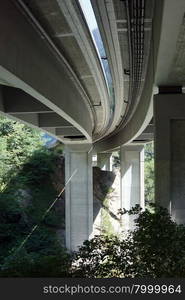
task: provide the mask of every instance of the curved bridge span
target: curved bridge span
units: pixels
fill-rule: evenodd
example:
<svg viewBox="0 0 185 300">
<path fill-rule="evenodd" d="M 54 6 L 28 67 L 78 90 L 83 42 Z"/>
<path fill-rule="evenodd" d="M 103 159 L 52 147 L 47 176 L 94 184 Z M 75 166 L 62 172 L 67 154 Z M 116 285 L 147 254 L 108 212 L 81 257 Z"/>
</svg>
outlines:
<svg viewBox="0 0 185 300">
<path fill-rule="evenodd" d="M 53 136 L 65 145 L 66 182 L 75 169 L 77 174 L 66 188 L 66 246 L 73 250 L 91 235 L 93 222 L 92 217 L 93 206 L 92 195 L 92 154 L 97 154 L 100 168 L 107 163 L 112 152 L 121 149 L 121 180 L 122 192 L 120 196 L 120 206 L 126 207 L 136 204 L 144 205 L 143 168 L 143 145 L 155 139 L 156 179 L 156 196 L 164 206 L 169 208 L 171 213 L 178 222 L 184 222 L 185 214 L 185 205 L 183 200 L 184 184 L 176 180 L 177 172 L 183 176 L 185 170 L 184 163 L 185 157 L 178 149 L 184 148 L 185 118 L 184 90 L 185 82 L 185 23 L 184 19 L 185 5 L 184 0 L 86 0 L 7 0 L 0 2 L 0 112 L 12 118 L 41 129 Z"/>
</svg>

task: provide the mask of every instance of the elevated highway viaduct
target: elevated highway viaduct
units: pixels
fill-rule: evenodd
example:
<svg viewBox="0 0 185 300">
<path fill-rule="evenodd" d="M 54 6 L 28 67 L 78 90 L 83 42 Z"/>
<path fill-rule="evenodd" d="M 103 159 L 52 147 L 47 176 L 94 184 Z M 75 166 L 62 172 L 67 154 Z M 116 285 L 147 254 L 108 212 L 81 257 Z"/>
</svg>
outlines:
<svg viewBox="0 0 185 300">
<path fill-rule="evenodd" d="M 143 145 L 154 139 L 155 145 L 155 188 L 156 200 L 169 209 L 174 219 L 180 223 L 184 223 L 185 217 L 184 185 L 185 163 L 185 98 L 184 94 L 185 80 L 185 0 L 179 0 L 71 0 L 7 0 L 0 2 L 0 107 L 1 113 L 35 127 L 38 127 L 55 137 L 65 145 L 65 165 L 66 183 L 76 169 L 78 171 L 66 187 L 66 245 L 71 251 L 91 236 L 93 224 L 92 173 L 92 154 L 97 153 L 99 166 L 104 165 L 113 151 L 121 149 L 121 180 L 122 192 L 120 196 L 122 207 L 128 208 L 136 204 L 144 205 L 143 168 Z M 92 30 L 92 14 L 97 23 Z"/>
</svg>

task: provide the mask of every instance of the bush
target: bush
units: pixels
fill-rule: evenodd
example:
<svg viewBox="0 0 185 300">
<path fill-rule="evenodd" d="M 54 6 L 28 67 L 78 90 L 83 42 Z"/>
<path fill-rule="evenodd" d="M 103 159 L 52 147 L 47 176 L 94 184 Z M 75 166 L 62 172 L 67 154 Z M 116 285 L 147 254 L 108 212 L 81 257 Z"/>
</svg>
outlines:
<svg viewBox="0 0 185 300">
<path fill-rule="evenodd" d="M 5 260 L 3 265 L 1 265 L 0 273 L 0 277 L 58 277 L 68 277 L 68 271 L 70 264 L 70 255 L 62 248 L 54 254 L 42 255 L 34 253 L 28 253 L 25 248 L 22 248 L 20 252 L 15 255 L 9 255 Z"/>
<path fill-rule="evenodd" d="M 34 155 L 24 164 L 22 169 L 19 173 L 19 176 L 22 182 L 25 177 L 24 182 L 25 184 L 30 185 L 35 187 L 38 186 L 38 188 L 41 184 L 45 184 L 47 182 L 51 183 L 51 174 L 52 176 L 56 167 L 57 159 L 57 155 L 53 152 L 47 149 L 42 148 L 38 151 L 35 151 Z"/>
<path fill-rule="evenodd" d="M 62 277 L 66 277 L 70 261 L 70 256 L 60 244 L 57 232 L 63 225 L 63 218 L 60 212 L 60 207 L 53 206 L 51 211 L 47 215 L 43 221 L 43 216 L 56 197 L 57 191 L 54 185 L 53 178 L 57 169 L 57 165 L 61 162 L 59 159 L 62 149 L 55 151 L 45 148 L 41 132 L 19 123 L 8 119 L 4 117 L 0 117 L 0 136 L 1 140 L 0 147 L 0 245 L 0 277 Z M 36 223 L 40 226 L 30 235 Z"/>
<path fill-rule="evenodd" d="M 136 229 L 128 234 L 128 236 L 124 239 L 120 239 L 115 236 L 110 237 L 100 236 L 94 238 L 90 241 L 85 241 L 82 247 L 74 254 L 72 274 L 72 277 L 84 277 L 95 278 L 116 277 L 120 277 L 124 278 L 129 277 L 149 277 L 153 278 L 168 277 L 185 277 L 185 227 L 182 225 L 178 225 L 172 221 L 166 209 L 152 204 L 152 208 L 148 209 L 144 212 L 140 212 L 136 220 Z"/>
</svg>

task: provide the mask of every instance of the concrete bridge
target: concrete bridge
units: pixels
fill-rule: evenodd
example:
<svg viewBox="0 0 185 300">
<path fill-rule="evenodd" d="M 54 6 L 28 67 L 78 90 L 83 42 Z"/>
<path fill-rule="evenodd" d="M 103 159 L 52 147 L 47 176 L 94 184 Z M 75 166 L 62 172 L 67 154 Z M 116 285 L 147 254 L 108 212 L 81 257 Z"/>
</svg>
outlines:
<svg viewBox="0 0 185 300">
<path fill-rule="evenodd" d="M 185 0 L 92 0 L 91 4 L 95 15 L 98 28 L 94 37 L 88 23 L 88 14 L 85 10 L 82 0 L 7 0 L 0 3 L 0 112 L 34 127 L 39 127 L 65 144 L 66 182 L 76 169 L 78 171 L 66 189 L 66 244 L 69 249 L 74 249 L 91 235 L 93 222 L 92 175 L 92 154 L 97 153 L 100 167 L 107 162 L 113 149 L 121 149 L 121 177 L 122 193 L 120 197 L 123 208 L 128 208 L 136 204 L 144 205 L 143 168 L 143 145 L 154 138 L 155 146 L 155 179 L 156 200 L 169 209 L 175 220 L 180 223 L 185 222 L 185 179 L 185 97 L 184 93 L 185 81 Z M 97 50 L 96 37 L 103 48 L 102 52 Z"/>
</svg>

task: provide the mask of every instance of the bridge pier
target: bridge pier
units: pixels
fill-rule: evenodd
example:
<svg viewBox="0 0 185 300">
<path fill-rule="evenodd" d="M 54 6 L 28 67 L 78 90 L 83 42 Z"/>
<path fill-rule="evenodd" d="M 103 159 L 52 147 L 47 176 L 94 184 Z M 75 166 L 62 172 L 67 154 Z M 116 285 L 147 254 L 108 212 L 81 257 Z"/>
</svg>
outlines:
<svg viewBox="0 0 185 300">
<path fill-rule="evenodd" d="M 120 153 L 121 151 L 121 198 L 122 208 L 129 210 L 133 207 L 138 204 L 144 209 L 144 147 L 139 145 L 132 145 L 128 146 L 121 146 Z M 134 229 L 134 223 L 135 215 L 131 215 L 125 214 L 123 217 L 123 230 L 125 231 Z"/>
<path fill-rule="evenodd" d="M 156 202 L 168 209 L 174 220 L 178 223 L 185 223 L 185 95 L 180 93 L 178 94 L 159 94 L 154 96 L 154 121 L 155 133 L 154 137 L 155 155 L 155 192 Z"/>
<path fill-rule="evenodd" d="M 111 171 L 111 157 L 112 153 L 98 153 L 97 156 L 97 166 L 101 169 L 107 171 Z"/>
<path fill-rule="evenodd" d="M 93 197 L 92 174 L 92 160 L 91 145 L 85 145 L 69 145 L 65 147 L 65 177 L 67 182 L 72 175 L 76 171 L 75 175 L 72 177 L 71 181 L 67 184 L 65 192 L 66 213 L 65 217 L 66 223 L 66 246 L 69 250 L 73 251 L 78 249 L 78 246 L 82 245 L 85 240 L 89 239 L 92 232 L 93 224 Z"/>
</svg>

